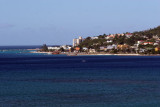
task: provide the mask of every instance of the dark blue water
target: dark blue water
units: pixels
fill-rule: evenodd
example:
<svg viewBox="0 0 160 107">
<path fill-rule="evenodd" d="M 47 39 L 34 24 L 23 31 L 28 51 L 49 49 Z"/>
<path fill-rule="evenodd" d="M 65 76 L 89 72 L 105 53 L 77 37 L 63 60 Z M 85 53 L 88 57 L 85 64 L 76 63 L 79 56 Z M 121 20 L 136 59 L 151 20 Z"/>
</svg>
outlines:
<svg viewBox="0 0 160 107">
<path fill-rule="evenodd" d="M 32 49 L 41 48 L 43 46 L 39 45 L 34 45 L 32 46 L 0 46 L 0 50 L 3 50 L 8 49 L 6 50 L 11 49 Z"/>
<path fill-rule="evenodd" d="M 14 53 L 9 52 L 7 53 L 1 52 L 0 55 L 0 107 L 160 107 L 160 56 L 97 56 L 65 56 L 57 55 L 59 56 L 38 54 L 24 53 Z"/>
</svg>

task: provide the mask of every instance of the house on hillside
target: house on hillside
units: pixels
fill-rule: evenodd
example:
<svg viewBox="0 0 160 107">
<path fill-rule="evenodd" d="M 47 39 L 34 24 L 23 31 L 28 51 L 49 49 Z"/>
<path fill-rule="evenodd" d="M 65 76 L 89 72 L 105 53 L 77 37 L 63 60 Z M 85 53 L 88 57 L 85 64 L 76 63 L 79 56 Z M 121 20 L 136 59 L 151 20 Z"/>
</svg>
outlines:
<svg viewBox="0 0 160 107">
<path fill-rule="evenodd" d="M 107 50 L 117 49 L 117 45 L 113 44 L 112 45 L 108 45 L 107 48 Z"/>
<path fill-rule="evenodd" d="M 153 45 L 155 43 L 151 42 L 145 42 L 141 44 L 144 45 L 149 45 L 147 44 Z"/>
<path fill-rule="evenodd" d="M 159 40 L 160 40 L 160 37 L 159 39 L 158 35 L 153 36 L 154 39 Z"/>
<path fill-rule="evenodd" d="M 109 38 L 106 42 L 108 43 L 112 43 L 114 41 L 110 39 Z"/>
<path fill-rule="evenodd" d="M 100 49 L 102 51 L 106 51 L 107 50 L 107 46 L 101 46 Z"/>
<path fill-rule="evenodd" d="M 131 33 L 126 33 L 126 37 L 128 38 L 132 37 L 133 34 Z"/>
<path fill-rule="evenodd" d="M 138 46 L 139 45 L 143 43 L 145 41 L 141 40 L 138 40 L 140 41 L 137 41 Z"/>
<path fill-rule="evenodd" d="M 96 53 L 96 50 L 94 49 L 89 49 L 89 53 Z"/>
<path fill-rule="evenodd" d="M 123 44 L 125 45 L 118 45 L 117 48 L 122 50 L 125 49 L 129 49 L 129 45 Z"/>
<path fill-rule="evenodd" d="M 107 39 L 114 39 L 115 37 L 115 35 L 114 34 L 110 34 L 112 35 L 108 35 L 108 36 L 104 38 Z"/>
<path fill-rule="evenodd" d="M 99 38 L 97 37 L 91 37 L 92 40 L 97 39 Z"/>
<path fill-rule="evenodd" d="M 160 51 L 160 47 L 156 47 L 155 50 L 156 52 Z"/>
</svg>

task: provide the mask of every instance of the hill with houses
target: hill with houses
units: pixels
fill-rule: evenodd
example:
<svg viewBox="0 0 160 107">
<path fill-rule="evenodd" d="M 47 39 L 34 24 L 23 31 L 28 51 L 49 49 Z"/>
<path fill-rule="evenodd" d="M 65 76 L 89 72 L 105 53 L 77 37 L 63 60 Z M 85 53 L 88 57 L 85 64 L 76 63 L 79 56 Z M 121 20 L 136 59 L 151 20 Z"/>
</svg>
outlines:
<svg viewBox="0 0 160 107">
<path fill-rule="evenodd" d="M 136 32 L 130 33 L 129 32 L 120 34 L 111 34 L 107 35 L 105 34 L 97 36 L 92 37 L 88 37 L 84 39 L 81 40 L 81 42 L 78 38 L 77 40 L 79 40 L 78 44 L 74 44 L 74 47 L 80 47 L 75 49 L 77 49 L 77 51 L 84 52 L 90 52 L 89 50 L 91 50 L 91 52 L 100 52 L 115 53 L 134 53 L 151 54 L 159 54 L 160 52 L 160 26 L 157 27 L 152 29 L 151 29 L 143 31 Z"/>
<path fill-rule="evenodd" d="M 86 54 L 101 53 L 106 53 L 111 54 L 109 53 L 116 54 L 160 54 L 160 26 L 157 27 L 152 29 L 151 29 L 132 33 L 128 32 L 120 34 L 105 34 L 97 36 L 90 37 L 84 38 L 80 37 L 77 39 L 73 39 L 73 45 L 54 46 L 50 46 L 48 47 L 45 45 L 43 45 L 41 50 L 39 51 L 46 52 L 53 52 L 57 54 L 58 53 L 82 53 Z"/>
</svg>

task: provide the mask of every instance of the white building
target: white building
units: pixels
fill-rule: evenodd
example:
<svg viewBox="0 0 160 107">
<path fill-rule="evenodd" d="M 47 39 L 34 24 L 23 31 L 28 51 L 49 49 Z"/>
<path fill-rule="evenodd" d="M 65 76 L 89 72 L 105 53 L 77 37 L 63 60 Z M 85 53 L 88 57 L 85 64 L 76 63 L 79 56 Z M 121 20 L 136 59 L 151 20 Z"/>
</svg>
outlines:
<svg viewBox="0 0 160 107">
<path fill-rule="evenodd" d="M 83 46 L 83 50 L 86 51 L 89 49 L 85 47 L 84 48 Z"/>
<path fill-rule="evenodd" d="M 139 45 L 145 42 L 142 40 L 138 40 L 140 41 L 137 41 L 138 46 Z"/>
<path fill-rule="evenodd" d="M 105 42 L 110 43 L 114 42 L 112 41 L 114 40 L 108 40 Z"/>
<path fill-rule="evenodd" d="M 49 50 L 58 50 L 62 47 L 58 46 L 54 46 L 52 47 L 48 47 Z"/>
<path fill-rule="evenodd" d="M 117 49 L 117 45 L 113 44 L 114 45 L 109 45 L 107 46 L 107 50 Z"/>
<path fill-rule="evenodd" d="M 106 51 L 107 50 L 107 46 L 102 46 L 101 45 L 100 50 Z"/>
<path fill-rule="evenodd" d="M 73 39 L 73 47 L 78 46 L 83 40 L 84 39 L 80 36 L 78 39 Z"/>
<path fill-rule="evenodd" d="M 89 49 L 90 54 L 91 53 L 95 53 L 97 51 L 94 49 Z"/>
<path fill-rule="evenodd" d="M 158 47 L 159 44 L 158 43 L 154 43 L 155 47 L 157 45 Z"/>
<path fill-rule="evenodd" d="M 132 37 L 132 33 L 127 33 L 126 36 L 128 38 Z"/>
<path fill-rule="evenodd" d="M 72 47 L 68 45 L 64 45 L 60 46 L 60 47 L 66 50 L 70 50 Z"/>
<path fill-rule="evenodd" d="M 92 40 L 97 39 L 99 38 L 97 37 L 91 37 Z"/>
</svg>

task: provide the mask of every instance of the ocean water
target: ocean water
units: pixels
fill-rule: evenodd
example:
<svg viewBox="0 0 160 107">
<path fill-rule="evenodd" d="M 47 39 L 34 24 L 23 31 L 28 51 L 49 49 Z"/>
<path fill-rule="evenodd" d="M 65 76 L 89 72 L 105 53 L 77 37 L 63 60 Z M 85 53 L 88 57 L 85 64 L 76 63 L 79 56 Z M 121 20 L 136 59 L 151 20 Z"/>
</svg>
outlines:
<svg viewBox="0 0 160 107">
<path fill-rule="evenodd" d="M 30 53 L 26 50 L 6 50 L 2 49 L 0 52 L 0 107 L 159 107 L 160 105 L 160 56 L 73 56 L 57 55 L 35 54 Z"/>
</svg>

